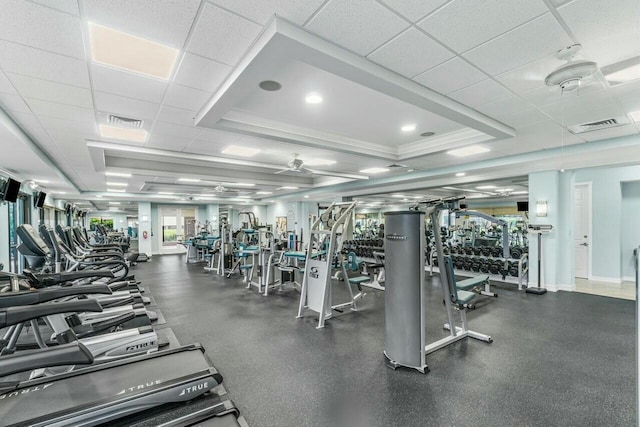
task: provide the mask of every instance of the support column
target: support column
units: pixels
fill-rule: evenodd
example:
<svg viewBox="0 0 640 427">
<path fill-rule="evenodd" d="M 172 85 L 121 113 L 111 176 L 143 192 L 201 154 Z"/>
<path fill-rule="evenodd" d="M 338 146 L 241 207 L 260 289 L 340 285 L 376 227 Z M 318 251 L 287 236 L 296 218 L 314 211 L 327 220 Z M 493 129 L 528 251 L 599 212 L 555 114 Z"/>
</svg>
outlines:
<svg viewBox="0 0 640 427">
<path fill-rule="evenodd" d="M 139 252 L 144 253 L 151 257 L 152 254 L 152 238 L 151 234 L 152 230 L 151 219 L 151 202 L 138 202 L 139 236 Z M 146 231 L 146 240 L 144 237 Z"/>
</svg>

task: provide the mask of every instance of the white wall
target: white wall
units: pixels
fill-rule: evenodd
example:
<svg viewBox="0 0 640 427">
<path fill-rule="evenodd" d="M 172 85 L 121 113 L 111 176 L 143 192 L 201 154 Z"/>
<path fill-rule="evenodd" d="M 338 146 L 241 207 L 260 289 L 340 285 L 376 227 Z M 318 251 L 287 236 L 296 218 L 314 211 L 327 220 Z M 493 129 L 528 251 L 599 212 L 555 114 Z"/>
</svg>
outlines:
<svg viewBox="0 0 640 427">
<path fill-rule="evenodd" d="M 4 271 L 9 271 L 10 267 L 9 265 L 10 261 L 9 244 L 9 210 L 8 203 L 0 203 L 0 263 L 4 265 Z"/>
<path fill-rule="evenodd" d="M 139 226 L 138 231 L 139 235 L 138 246 L 138 251 L 152 257 L 153 251 L 152 244 L 153 240 L 153 236 L 151 236 L 152 226 L 152 207 L 150 202 L 138 202 L 138 218 Z M 145 230 L 147 234 L 147 239 L 143 238 Z"/>
</svg>

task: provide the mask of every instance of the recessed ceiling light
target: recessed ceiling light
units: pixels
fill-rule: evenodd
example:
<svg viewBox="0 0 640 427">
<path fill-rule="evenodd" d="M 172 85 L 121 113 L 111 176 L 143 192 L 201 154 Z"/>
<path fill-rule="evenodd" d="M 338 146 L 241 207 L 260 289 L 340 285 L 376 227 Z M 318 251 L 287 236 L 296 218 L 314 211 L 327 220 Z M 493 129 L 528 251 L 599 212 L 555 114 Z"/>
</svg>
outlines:
<svg viewBox="0 0 640 427">
<path fill-rule="evenodd" d="M 172 192 L 158 192 L 159 195 L 174 195 L 174 193 Z"/>
<path fill-rule="evenodd" d="M 484 185 L 480 186 L 477 186 L 476 189 L 481 190 L 493 189 L 497 188 L 496 186 L 492 185 Z"/>
<path fill-rule="evenodd" d="M 450 155 L 460 157 L 473 155 L 482 153 L 490 151 L 489 149 L 481 146 L 475 145 L 465 147 L 448 151 L 445 153 Z"/>
<path fill-rule="evenodd" d="M 373 167 L 375 168 L 371 168 L 365 169 L 359 171 L 360 173 L 371 174 L 375 174 L 387 172 L 390 170 L 387 168 Z"/>
<path fill-rule="evenodd" d="M 222 150 L 222 153 L 232 155 L 244 157 L 250 157 L 256 154 L 262 150 L 259 149 L 232 145 Z"/>
<path fill-rule="evenodd" d="M 458 172 L 460 173 L 456 173 L 455 176 L 460 177 L 462 177 L 466 175 L 466 173 L 464 172 Z"/>
<path fill-rule="evenodd" d="M 521 195 L 528 194 L 528 191 L 520 190 L 521 191 L 515 191 L 511 193 L 514 195 Z"/>
<path fill-rule="evenodd" d="M 401 194 L 395 194 L 390 197 L 397 198 L 405 198 L 405 196 Z"/>
<path fill-rule="evenodd" d="M 276 189 L 279 190 L 292 190 L 297 189 L 300 187 L 294 186 L 283 186 Z"/>
<path fill-rule="evenodd" d="M 128 185 L 128 183 L 114 182 L 106 182 L 107 187 L 108 186 L 119 187 L 127 187 Z"/>
<path fill-rule="evenodd" d="M 142 129 L 133 129 L 123 128 L 100 124 L 99 127 L 101 137 L 125 141 L 142 143 L 146 141 L 148 134 L 146 130 Z"/>
<path fill-rule="evenodd" d="M 48 180 L 44 180 L 34 179 L 33 181 L 37 183 L 41 183 L 43 184 L 50 183 L 50 181 Z"/>
<path fill-rule="evenodd" d="M 407 172 L 412 172 L 416 170 L 412 168 L 413 169 L 408 169 Z"/>
<path fill-rule="evenodd" d="M 269 191 L 259 191 L 255 193 L 258 195 L 266 195 L 273 194 L 273 192 Z"/>
<path fill-rule="evenodd" d="M 500 188 L 502 189 L 497 189 L 493 191 L 500 193 L 509 192 L 513 191 L 513 189 L 511 188 Z"/>
<path fill-rule="evenodd" d="M 277 91 L 281 89 L 282 85 L 278 82 L 271 80 L 266 80 L 259 83 L 259 87 L 262 89 L 266 91 Z"/>
<path fill-rule="evenodd" d="M 401 129 L 402 132 L 411 132 L 415 130 L 416 128 L 416 124 L 412 124 L 407 124 L 402 126 Z"/>
<path fill-rule="evenodd" d="M 165 80 L 169 79 L 179 53 L 178 49 L 173 48 L 90 22 L 89 27 L 90 42 L 92 59 L 97 63 Z"/>
<path fill-rule="evenodd" d="M 183 182 L 200 182 L 200 179 L 184 178 L 179 178 L 178 181 Z"/>
<path fill-rule="evenodd" d="M 108 202 L 108 204 L 113 205 L 120 205 L 121 203 L 122 202 L 117 202 L 112 201 Z"/>
<path fill-rule="evenodd" d="M 309 160 L 305 160 L 304 163 L 305 165 L 314 166 L 327 166 L 332 165 L 336 163 L 337 162 L 333 160 L 321 159 L 311 159 Z"/>
<path fill-rule="evenodd" d="M 248 187 L 252 187 L 256 185 L 253 183 L 221 183 L 221 185 L 236 186 Z"/>
<path fill-rule="evenodd" d="M 55 194 L 66 194 L 66 192 L 64 191 L 56 191 L 51 193 Z"/>
<path fill-rule="evenodd" d="M 636 111 L 634 112 L 630 112 L 629 115 L 631 119 L 635 122 L 640 122 L 640 111 Z"/>
<path fill-rule="evenodd" d="M 323 100 L 322 96 L 319 94 L 314 92 L 306 95 L 305 98 L 306 103 L 313 104 L 317 104 L 322 102 Z"/>
<path fill-rule="evenodd" d="M 109 192 L 113 192 L 122 193 L 126 191 L 125 189 L 117 189 L 107 188 L 108 193 Z"/>
<path fill-rule="evenodd" d="M 429 132 L 424 132 L 419 135 L 422 137 L 430 137 L 435 135 L 435 132 L 427 131 Z"/>
<path fill-rule="evenodd" d="M 249 195 L 239 195 L 238 198 L 244 198 L 242 199 L 251 198 L 251 196 Z"/>
<path fill-rule="evenodd" d="M 309 198 L 309 195 L 305 195 L 302 197 L 306 198 Z"/>
<path fill-rule="evenodd" d="M 106 176 L 117 177 L 121 177 L 130 178 L 132 175 L 130 173 L 126 173 L 110 172 L 108 171 L 104 173 Z"/>
</svg>

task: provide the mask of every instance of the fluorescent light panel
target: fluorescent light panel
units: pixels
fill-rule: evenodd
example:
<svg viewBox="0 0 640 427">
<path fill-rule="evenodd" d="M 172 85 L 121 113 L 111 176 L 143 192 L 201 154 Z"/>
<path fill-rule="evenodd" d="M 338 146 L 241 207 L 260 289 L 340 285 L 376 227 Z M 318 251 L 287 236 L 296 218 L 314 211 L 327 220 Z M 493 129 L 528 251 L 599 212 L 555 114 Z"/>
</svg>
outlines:
<svg viewBox="0 0 640 427">
<path fill-rule="evenodd" d="M 371 168 L 365 169 L 359 171 L 360 173 L 371 174 L 375 174 L 387 172 L 390 170 L 387 168 L 373 167 L 375 168 Z"/>
<path fill-rule="evenodd" d="M 476 145 L 472 145 L 470 146 L 464 147 L 452 150 L 446 152 L 446 154 L 458 157 L 462 157 L 467 156 L 483 153 L 490 151 L 488 148 Z"/>
<path fill-rule="evenodd" d="M 415 130 L 416 128 L 416 124 L 412 124 L 407 124 L 402 126 L 401 129 L 402 132 L 410 132 Z"/>
<path fill-rule="evenodd" d="M 179 178 L 178 181 L 185 182 L 200 182 L 200 179 L 186 178 Z"/>
<path fill-rule="evenodd" d="M 292 190 L 297 189 L 300 187 L 294 186 L 283 186 L 276 189 L 281 190 Z"/>
<path fill-rule="evenodd" d="M 94 62 L 116 68 L 164 80 L 168 80 L 175 65 L 178 56 L 179 50 L 113 29 L 90 22 L 89 27 L 91 54 Z"/>
<path fill-rule="evenodd" d="M 306 160 L 305 159 L 304 164 L 308 166 L 327 166 L 331 165 L 336 164 L 336 160 L 318 159 L 309 159 L 311 160 Z"/>
<path fill-rule="evenodd" d="M 159 195 L 172 195 L 175 193 L 171 192 L 158 192 Z"/>
<path fill-rule="evenodd" d="M 116 187 L 127 187 L 128 185 L 128 183 L 116 182 L 106 182 L 107 186 Z"/>
<path fill-rule="evenodd" d="M 243 157 L 250 157 L 256 154 L 262 150 L 259 149 L 232 145 L 222 150 L 222 154 L 226 154 L 233 155 Z"/>
<path fill-rule="evenodd" d="M 458 172 L 460 173 L 456 173 L 455 176 L 458 177 L 462 177 L 466 175 L 466 173 L 464 172 Z"/>
<path fill-rule="evenodd" d="M 108 171 L 104 173 L 106 174 L 104 175 L 114 177 L 119 177 L 130 178 L 132 175 L 130 173 L 126 173 L 112 172 Z"/>
<path fill-rule="evenodd" d="M 107 188 L 107 192 L 112 192 L 123 193 L 127 190 L 123 189 L 119 189 Z"/>
<path fill-rule="evenodd" d="M 307 103 L 311 104 L 315 104 L 322 103 L 323 99 L 321 95 L 317 93 L 313 92 L 315 93 L 310 93 L 306 95 L 305 100 Z"/>
<path fill-rule="evenodd" d="M 273 194 L 273 192 L 269 191 L 259 191 L 255 193 L 257 194 L 255 195 L 266 195 Z"/>
<path fill-rule="evenodd" d="M 483 185 L 481 186 L 477 186 L 476 189 L 481 190 L 494 189 L 497 187 L 493 185 Z"/>
<path fill-rule="evenodd" d="M 100 123 L 99 128 L 101 137 L 106 138 L 119 140 L 132 142 L 143 143 L 146 141 L 148 134 L 146 130 L 142 129 L 133 129 L 117 127 L 101 124 Z"/>
</svg>

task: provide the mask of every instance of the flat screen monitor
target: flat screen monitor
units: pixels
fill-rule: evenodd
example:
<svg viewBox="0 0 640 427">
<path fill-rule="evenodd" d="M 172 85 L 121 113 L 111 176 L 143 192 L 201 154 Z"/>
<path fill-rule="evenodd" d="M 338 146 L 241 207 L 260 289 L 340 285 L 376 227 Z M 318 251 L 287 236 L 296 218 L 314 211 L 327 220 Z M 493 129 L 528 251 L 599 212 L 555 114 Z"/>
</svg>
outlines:
<svg viewBox="0 0 640 427">
<path fill-rule="evenodd" d="M 528 212 L 529 210 L 529 206 L 528 201 L 522 201 L 517 202 L 517 211 L 520 212 Z"/>
<path fill-rule="evenodd" d="M 72 205 L 71 204 L 67 204 L 66 206 L 65 204 L 65 215 L 67 215 L 67 216 L 71 214 L 72 209 Z"/>
<path fill-rule="evenodd" d="M 37 208 L 41 208 L 45 205 L 44 204 L 46 197 L 47 194 L 43 192 L 39 192 L 37 195 L 37 197 L 35 199 L 35 207 Z"/>
<path fill-rule="evenodd" d="M 16 202 L 19 192 L 21 184 L 20 182 L 15 180 L 9 177 L 5 185 L 3 193 L 3 200 L 9 202 Z"/>
</svg>

